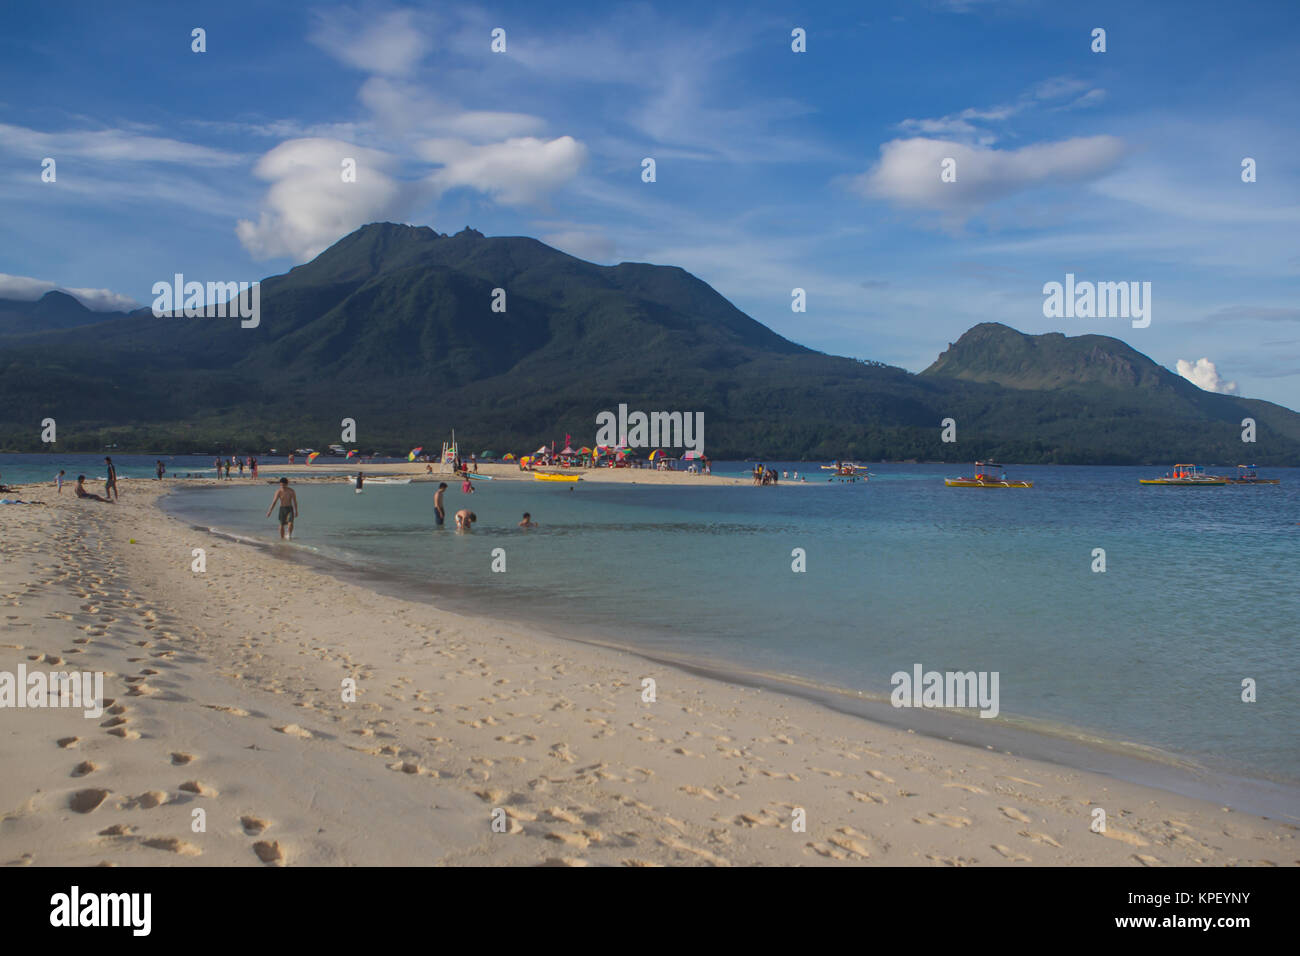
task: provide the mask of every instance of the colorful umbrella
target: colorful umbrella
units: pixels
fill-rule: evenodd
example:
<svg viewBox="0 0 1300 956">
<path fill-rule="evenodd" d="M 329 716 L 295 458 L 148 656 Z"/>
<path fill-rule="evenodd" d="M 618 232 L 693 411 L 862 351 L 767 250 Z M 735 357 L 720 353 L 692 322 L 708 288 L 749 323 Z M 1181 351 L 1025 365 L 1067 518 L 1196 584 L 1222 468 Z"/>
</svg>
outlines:
<svg viewBox="0 0 1300 956">
<path fill-rule="evenodd" d="M 507 453 L 502 460 L 505 461 L 511 461 L 515 460 L 515 456 L 511 453 Z"/>
<path fill-rule="evenodd" d="M 307 459 L 307 464 L 309 465 L 313 463 L 316 458 L 320 455 L 320 452 L 312 452 Z"/>
<path fill-rule="evenodd" d="M 417 455 L 422 452 L 424 446 L 417 446 L 411 450 L 408 454 L 408 461 L 412 462 L 416 460 Z"/>
<path fill-rule="evenodd" d="M 345 457 L 349 459 L 353 457 L 356 453 L 356 449 L 348 451 Z"/>
</svg>

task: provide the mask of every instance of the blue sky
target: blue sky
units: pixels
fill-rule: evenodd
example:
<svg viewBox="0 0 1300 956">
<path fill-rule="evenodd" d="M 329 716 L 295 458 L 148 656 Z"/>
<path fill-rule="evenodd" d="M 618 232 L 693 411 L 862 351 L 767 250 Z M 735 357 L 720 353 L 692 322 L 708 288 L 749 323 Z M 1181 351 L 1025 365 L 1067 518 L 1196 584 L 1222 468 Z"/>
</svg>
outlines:
<svg viewBox="0 0 1300 956">
<path fill-rule="evenodd" d="M 5 5 L 0 24 L 0 294 L 32 298 L 53 284 L 101 305 L 151 302 L 151 285 L 178 272 L 202 280 L 251 280 L 288 270 L 362 223 L 384 219 L 503 235 L 529 235 L 596 262 L 644 261 L 683 266 L 780 334 L 817 349 L 921 369 L 972 324 L 993 319 L 1027 332 L 1112 333 L 1168 367 L 1209 359 L 1187 373 L 1204 386 L 1300 406 L 1300 2 L 1239 3 L 934 0 L 831 4 L 516 4 L 348 3 L 74 3 Z M 1152 324 L 1138 330 L 1123 318 L 1044 319 L 1042 286 L 1069 273 L 1081 280 L 1152 282 Z M 357 183 L 340 183 L 340 158 L 358 159 Z M 957 182 L 940 183 L 938 162 L 956 158 Z M 191 52 L 192 28 L 206 30 L 207 53 Z M 791 289 L 806 290 L 807 312 L 791 312 Z M 1256 160 L 1257 182 L 1241 182 L 1242 158 Z M 642 182 L 642 158 L 655 158 L 657 182 Z M 806 30 L 807 53 L 791 51 L 793 28 Z M 43 158 L 56 159 L 57 181 L 41 182 Z M 491 30 L 505 29 L 506 52 L 491 52 Z M 1106 29 L 1106 53 L 1091 52 L 1095 27 Z"/>
</svg>

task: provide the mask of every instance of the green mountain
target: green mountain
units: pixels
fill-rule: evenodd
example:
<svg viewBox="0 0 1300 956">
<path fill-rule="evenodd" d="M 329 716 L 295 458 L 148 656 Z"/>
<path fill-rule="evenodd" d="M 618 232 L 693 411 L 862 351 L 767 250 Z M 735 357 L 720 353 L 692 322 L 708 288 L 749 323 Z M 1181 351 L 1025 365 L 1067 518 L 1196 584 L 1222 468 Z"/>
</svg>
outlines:
<svg viewBox="0 0 1300 956">
<path fill-rule="evenodd" d="M 1242 457 L 1239 422 L 1249 415 L 1259 422 L 1258 442 L 1247 457 L 1261 464 L 1300 464 L 1300 416 L 1279 406 L 1203 392 L 1115 339 L 1098 336 L 1028 336 L 994 323 L 974 327 L 922 374 L 815 352 L 783 338 L 739 311 L 711 287 L 679 268 L 633 263 L 599 267 L 524 237 L 488 238 L 470 228 L 454 235 L 384 222 L 362 227 L 307 263 L 260 284 L 260 325 L 246 330 L 233 318 L 154 317 L 150 312 L 81 315 L 59 299 L 49 306 L 51 318 L 34 314 L 39 303 L 0 303 L 0 447 L 38 451 L 41 419 L 56 418 L 61 449 L 95 451 L 111 441 L 124 449 L 210 452 L 325 445 L 339 440 L 341 419 L 353 418 L 360 448 L 399 453 L 416 444 L 437 448 L 454 427 L 466 444 L 520 452 L 571 433 L 580 444 L 594 441 L 596 413 L 618 409 L 704 412 L 706 449 L 712 457 L 864 458 L 1089 462 L 1235 461 Z M 958 443 L 942 443 L 940 421 L 957 419 Z"/>
</svg>

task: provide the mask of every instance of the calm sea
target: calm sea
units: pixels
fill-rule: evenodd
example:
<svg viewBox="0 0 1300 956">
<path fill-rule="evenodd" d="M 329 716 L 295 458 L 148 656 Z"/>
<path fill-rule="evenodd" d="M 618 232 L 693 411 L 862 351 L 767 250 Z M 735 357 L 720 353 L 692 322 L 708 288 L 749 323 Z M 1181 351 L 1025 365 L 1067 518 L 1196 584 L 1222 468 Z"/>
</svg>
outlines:
<svg viewBox="0 0 1300 956">
<path fill-rule="evenodd" d="M 1140 487 L 1137 480 L 1163 468 L 1023 466 L 1010 471 L 1037 484 L 1030 490 L 948 489 L 941 478 L 970 470 L 950 465 L 873 465 L 870 483 L 829 483 L 813 463 L 776 463 L 810 478 L 798 487 L 711 487 L 483 481 L 469 497 L 451 482 L 447 512 L 469 506 L 480 518 L 471 536 L 433 528 L 431 483 L 369 487 L 359 496 L 346 483 L 300 485 L 301 516 L 294 544 L 273 549 L 363 574 L 374 584 L 450 608 L 536 622 L 544 630 L 627 645 L 650 655 L 777 675 L 879 699 L 889 696 L 894 671 L 998 671 L 1002 715 L 995 721 L 1143 745 L 1216 772 L 1300 783 L 1300 469 L 1265 469 L 1281 486 L 1189 488 Z M 167 508 L 193 524 L 271 543 L 275 521 L 263 518 L 273 490 L 263 485 L 184 490 L 167 498 Z M 515 527 L 525 510 L 542 526 L 529 533 Z M 1256 683 L 1257 702 L 1241 701 L 1244 680 Z M 806 554 L 806 572 L 791 571 L 795 548 Z M 747 463 L 719 463 L 717 473 L 745 472 Z M 497 548 L 504 549 L 506 572 L 491 571 Z M 1106 571 L 1095 572 L 1095 549 L 1104 549 Z"/>
</svg>

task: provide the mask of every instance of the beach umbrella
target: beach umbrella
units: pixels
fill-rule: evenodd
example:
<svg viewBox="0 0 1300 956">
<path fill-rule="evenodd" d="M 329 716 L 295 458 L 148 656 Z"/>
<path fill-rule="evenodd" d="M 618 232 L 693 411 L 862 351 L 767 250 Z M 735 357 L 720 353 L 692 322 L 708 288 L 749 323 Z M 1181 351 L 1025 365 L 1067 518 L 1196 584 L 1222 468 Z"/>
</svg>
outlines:
<svg viewBox="0 0 1300 956">
<path fill-rule="evenodd" d="M 537 455 L 541 455 L 546 454 L 548 450 L 547 446 L 543 445 L 532 454 Z"/>
<path fill-rule="evenodd" d="M 649 460 L 653 461 L 658 459 L 664 457 L 663 452 L 657 449 L 651 452 L 649 456 Z"/>
<path fill-rule="evenodd" d="M 316 458 L 320 455 L 320 452 L 312 452 L 307 459 L 307 464 L 312 464 Z"/>
<path fill-rule="evenodd" d="M 408 461 L 412 462 L 416 460 L 417 455 L 422 452 L 423 448 L 422 446 L 417 446 L 411 450 L 408 454 Z"/>
<path fill-rule="evenodd" d="M 567 444 L 560 454 L 565 455 L 573 455 L 578 453 Z"/>
<path fill-rule="evenodd" d="M 356 449 L 347 451 L 346 458 L 350 459 L 356 455 Z"/>
<path fill-rule="evenodd" d="M 592 454 L 592 449 L 584 446 L 578 450 L 582 454 L 588 455 Z"/>
<path fill-rule="evenodd" d="M 515 460 L 515 456 L 511 453 L 507 453 L 502 460 L 505 461 L 511 461 Z"/>
<path fill-rule="evenodd" d="M 682 456 L 682 460 L 692 460 L 704 458 L 702 452 L 692 450 L 687 452 Z"/>
</svg>

